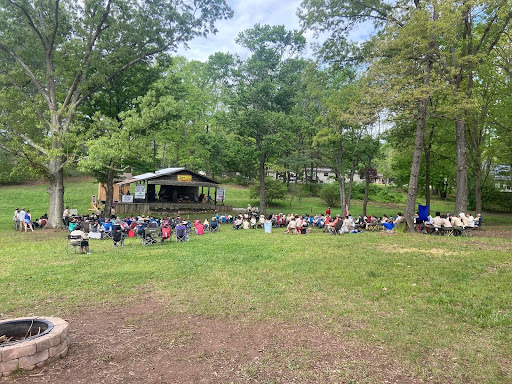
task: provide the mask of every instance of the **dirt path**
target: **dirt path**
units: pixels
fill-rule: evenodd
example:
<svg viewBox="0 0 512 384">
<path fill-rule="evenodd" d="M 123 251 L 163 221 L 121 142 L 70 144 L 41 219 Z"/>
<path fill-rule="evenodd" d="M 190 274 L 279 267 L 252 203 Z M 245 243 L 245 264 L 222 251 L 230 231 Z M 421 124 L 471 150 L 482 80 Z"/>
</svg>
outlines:
<svg viewBox="0 0 512 384">
<path fill-rule="evenodd" d="M 152 299 L 148 299 L 125 307 L 109 308 L 94 308 L 69 317 L 71 346 L 67 357 L 53 364 L 31 371 L 0 379 L 0 383 L 210 383 L 420 383 L 421 381 L 408 376 L 403 368 L 382 349 L 352 343 L 317 326 L 305 324 L 299 326 L 275 321 L 262 322 L 170 314 L 165 305 Z"/>
</svg>

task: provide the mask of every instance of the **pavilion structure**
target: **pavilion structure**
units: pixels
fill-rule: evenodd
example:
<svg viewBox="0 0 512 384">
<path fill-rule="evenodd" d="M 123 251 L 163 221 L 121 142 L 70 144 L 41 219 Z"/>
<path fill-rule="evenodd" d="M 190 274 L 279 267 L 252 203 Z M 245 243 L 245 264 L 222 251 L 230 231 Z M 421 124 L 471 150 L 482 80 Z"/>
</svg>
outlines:
<svg viewBox="0 0 512 384">
<path fill-rule="evenodd" d="M 179 211 L 189 210 L 198 211 L 217 210 L 218 199 L 224 210 L 231 210 L 223 204 L 224 196 L 223 190 L 219 188 L 220 183 L 210 178 L 182 167 L 183 168 L 168 168 L 149 173 L 142 174 L 117 183 L 119 187 L 135 184 L 134 193 L 129 192 L 119 197 L 114 207 L 117 215 L 129 215 Z M 118 189 L 122 191 L 123 187 Z"/>
</svg>

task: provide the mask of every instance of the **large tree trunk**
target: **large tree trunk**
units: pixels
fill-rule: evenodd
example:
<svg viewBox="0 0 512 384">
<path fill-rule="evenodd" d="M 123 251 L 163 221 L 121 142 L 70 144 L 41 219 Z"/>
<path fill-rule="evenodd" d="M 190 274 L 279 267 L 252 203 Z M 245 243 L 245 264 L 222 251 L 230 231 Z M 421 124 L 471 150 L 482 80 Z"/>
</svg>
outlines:
<svg viewBox="0 0 512 384">
<path fill-rule="evenodd" d="M 414 220 L 413 220 L 416 204 L 418 182 L 421 163 L 421 159 L 424 148 L 424 135 L 428 101 L 428 97 L 426 97 L 419 103 L 418 110 L 415 144 L 411 169 L 405 213 L 405 218 L 407 226 L 407 230 L 410 232 L 414 232 Z"/>
<path fill-rule="evenodd" d="M 260 213 L 265 215 L 266 211 L 265 200 L 265 157 L 262 155 L 260 155 L 259 160 L 259 189 L 260 209 L 259 207 Z"/>
<path fill-rule="evenodd" d="M 456 189 L 455 214 L 464 213 L 467 211 L 467 198 L 468 194 L 467 181 L 467 167 L 466 144 L 466 126 L 464 118 L 456 117 L 456 152 L 457 164 Z"/>
<path fill-rule="evenodd" d="M 106 197 L 104 211 L 104 217 L 106 218 L 110 218 L 111 216 L 111 212 L 113 200 L 113 190 L 114 190 L 113 186 L 114 180 L 114 170 L 110 169 L 109 168 L 107 172 L 106 185 Z"/>
<path fill-rule="evenodd" d="M 62 159 L 51 159 L 49 163 L 50 172 L 49 177 L 50 185 L 48 189 L 49 197 L 49 206 L 47 227 L 52 228 L 63 228 L 62 216 L 64 209 L 64 180 L 62 164 Z"/>
</svg>

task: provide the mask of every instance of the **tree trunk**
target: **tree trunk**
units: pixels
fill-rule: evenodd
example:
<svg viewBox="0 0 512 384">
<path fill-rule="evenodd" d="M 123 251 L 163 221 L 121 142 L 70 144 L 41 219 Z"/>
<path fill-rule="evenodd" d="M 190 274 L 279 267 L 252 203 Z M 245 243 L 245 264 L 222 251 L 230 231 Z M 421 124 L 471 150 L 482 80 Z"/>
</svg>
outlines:
<svg viewBox="0 0 512 384">
<path fill-rule="evenodd" d="M 339 180 L 340 198 L 340 202 L 342 215 L 344 218 L 345 214 L 345 206 L 346 202 L 345 189 L 345 177 L 342 175 L 340 175 Z"/>
<path fill-rule="evenodd" d="M 466 144 L 466 126 L 464 118 L 456 117 L 456 152 L 457 164 L 456 189 L 455 214 L 464 213 L 467 211 L 467 198 L 468 194 L 467 183 L 467 167 Z"/>
<path fill-rule="evenodd" d="M 414 220 L 413 220 L 416 204 L 418 179 L 420 170 L 422 153 L 424 149 L 424 134 L 428 101 L 428 97 L 425 97 L 420 103 L 418 107 L 418 111 L 415 144 L 408 188 L 408 193 L 405 211 L 405 218 L 407 226 L 407 230 L 410 232 L 414 232 Z"/>
<path fill-rule="evenodd" d="M 111 216 L 111 211 L 113 199 L 113 193 L 114 187 L 113 189 L 114 177 L 114 170 L 110 169 L 109 168 L 107 172 L 106 187 L 106 197 L 104 209 L 104 217 L 106 218 L 110 218 Z"/>
<path fill-rule="evenodd" d="M 350 173 L 349 181 L 348 192 L 346 198 L 346 200 L 347 210 L 350 211 L 351 197 L 353 185 L 353 181 L 355 172 L 355 167 L 356 165 L 354 160 L 352 163 L 352 167 Z"/>
<path fill-rule="evenodd" d="M 49 197 L 49 206 L 47 227 L 52 228 L 63 228 L 62 216 L 64 209 L 64 180 L 62 164 L 62 159 L 53 159 L 49 161 L 50 173 L 49 177 L 50 185 L 48 189 Z"/>
<path fill-rule="evenodd" d="M 367 206 L 369 195 L 370 175 L 371 161 L 371 157 L 368 162 L 368 165 L 365 171 L 365 188 L 363 206 L 363 216 L 367 216 Z"/>
<path fill-rule="evenodd" d="M 478 160 L 475 159 L 474 181 L 475 185 L 475 196 L 474 194 L 475 200 L 475 209 L 477 213 L 481 213 L 482 211 L 482 193 L 481 178 L 482 174 L 480 166 L 480 159 L 479 157 Z"/>
<path fill-rule="evenodd" d="M 431 180 L 430 182 L 431 160 L 431 153 L 433 137 L 434 130 L 434 126 L 432 125 L 425 148 L 425 196 L 426 204 L 429 208 L 429 212 L 430 214 L 431 196 L 430 188 Z"/>
<path fill-rule="evenodd" d="M 266 214 L 265 197 L 265 157 L 261 155 L 260 154 L 259 161 L 259 191 L 260 207 L 259 209 L 261 214 Z"/>
</svg>

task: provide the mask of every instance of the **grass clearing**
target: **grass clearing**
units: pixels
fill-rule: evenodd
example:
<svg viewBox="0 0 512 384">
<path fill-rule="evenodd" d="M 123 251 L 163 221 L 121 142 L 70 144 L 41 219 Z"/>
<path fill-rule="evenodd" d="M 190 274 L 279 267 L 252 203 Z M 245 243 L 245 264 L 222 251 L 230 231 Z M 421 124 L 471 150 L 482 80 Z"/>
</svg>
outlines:
<svg viewBox="0 0 512 384">
<path fill-rule="evenodd" d="M 137 239 L 127 239 L 124 248 L 113 248 L 110 241 L 91 241 L 91 255 L 65 254 L 66 232 L 47 230 L 30 233 L 13 233 L 10 220 L 15 205 L 27 204 L 34 213 L 45 206 L 41 199 L 45 186 L 23 186 L 23 194 L 13 187 L 0 189 L 2 220 L 0 227 L 0 313 L 10 317 L 30 314 L 64 316 L 85 306 L 113 306 L 149 295 L 163 299 L 171 312 L 254 322 L 271 320 L 297 324 L 315 324 L 328 330 L 338 337 L 356 341 L 375 349 L 383 348 L 390 351 L 420 379 L 429 382 L 492 383 L 512 381 L 512 291 L 511 238 L 452 238 L 405 234 L 387 235 L 380 233 L 371 233 L 331 236 L 318 232 L 303 236 L 285 235 L 281 229 L 265 235 L 262 230 L 234 231 L 223 225 L 219 233 L 191 238 L 190 242 L 143 247 Z M 301 351 L 282 351 L 287 369 L 302 372 L 311 352 L 305 345 Z M 250 362 L 240 370 L 240 376 L 249 380 L 258 376 L 258 368 Z M 510 223 L 510 215 L 487 216 L 490 228 Z M 67 187 L 66 192 L 83 190 L 83 180 Z M 171 338 L 173 343 L 186 343 L 187 335 L 176 334 Z M 74 203 L 80 210 L 87 209 L 88 196 Z"/>
</svg>

